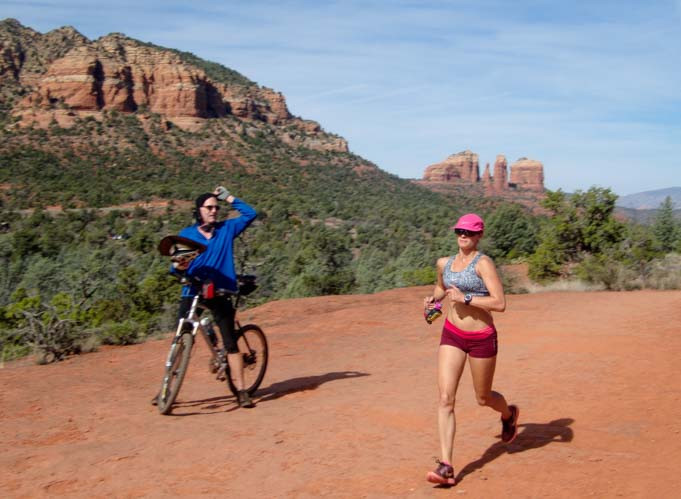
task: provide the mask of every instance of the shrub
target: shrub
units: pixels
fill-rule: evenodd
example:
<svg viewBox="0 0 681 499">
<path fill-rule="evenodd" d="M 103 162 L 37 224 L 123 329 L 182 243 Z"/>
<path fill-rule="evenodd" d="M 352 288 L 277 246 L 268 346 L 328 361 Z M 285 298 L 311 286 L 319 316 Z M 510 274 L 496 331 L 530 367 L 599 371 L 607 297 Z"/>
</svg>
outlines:
<svg viewBox="0 0 681 499">
<path fill-rule="evenodd" d="M 63 359 L 68 355 L 80 353 L 86 334 L 80 326 L 72 319 L 60 317 L 55 307 L 42 304 L 38 310 L 25 309 L 20 311 L 24 318 L 23 325 L 20 331 L 27 344 L 32 346 L 38 355 L 38 363 L 49 363 Z"/>
<path fill-rule="evenodd" d="M 649 266 L 649 273 L 646 282 L 647 287 L 655 289 L 681 289 L 681 254 L 677 253 L 670 253 L 659 259 L 653 260 Z"/>
<path fill-rule="evenodd" d="M 114 345 L 127 345 L 136 343 L 142 340 L 146 335 L 146 327 L 142 326 L 138 323 L 132 320 L 127 320 L 122 322 L 111 322 L 104 325 L 99 333 L 99 337 L 103 344 Z"/>
</svg>

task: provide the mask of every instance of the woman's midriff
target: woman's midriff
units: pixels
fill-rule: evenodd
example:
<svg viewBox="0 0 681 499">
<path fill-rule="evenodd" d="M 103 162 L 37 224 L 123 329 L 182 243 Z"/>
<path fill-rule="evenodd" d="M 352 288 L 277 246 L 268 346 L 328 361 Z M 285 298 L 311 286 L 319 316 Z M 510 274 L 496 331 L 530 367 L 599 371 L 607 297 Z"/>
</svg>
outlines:
<svg viewBox="0 0 681 499">
<path fill-rule="evenodd" d="M 447 316 L 448 321 L 462 331 L 478 332 L 490 328 L 494 328 L 493 318 L 489 312 L 463 304 L 457 304 L 457 306 L 451 306 Z M 457 312 L 461 312 L 460 316 Z"/>
</svg>

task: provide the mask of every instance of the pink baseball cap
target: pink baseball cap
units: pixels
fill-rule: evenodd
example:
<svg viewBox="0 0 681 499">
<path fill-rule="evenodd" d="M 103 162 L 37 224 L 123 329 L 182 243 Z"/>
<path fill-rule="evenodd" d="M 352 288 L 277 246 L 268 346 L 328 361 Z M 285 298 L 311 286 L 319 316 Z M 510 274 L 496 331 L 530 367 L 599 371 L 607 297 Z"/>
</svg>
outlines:
<svg viewBox="0 0 681 499">
<path fill-rule="evenodd" d="M 484 231 L 484 223 L 481 217 L 473 213 L 462 215 L 454 226 L 450 228 L 455 229 L 464 229 L 476 232 Z"/>
</svg>

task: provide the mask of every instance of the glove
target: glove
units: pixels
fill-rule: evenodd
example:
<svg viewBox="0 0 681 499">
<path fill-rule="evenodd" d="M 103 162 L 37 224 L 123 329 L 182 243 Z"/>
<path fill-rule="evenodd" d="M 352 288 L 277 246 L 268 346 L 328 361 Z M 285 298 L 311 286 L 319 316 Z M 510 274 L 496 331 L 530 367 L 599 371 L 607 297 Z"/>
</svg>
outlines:
<svg viewBox="0 0 681 499">
<path fill-rule="evenodd" d="M 214 191 L 216 195 L 217 199 L 221 200 L 222 201 L 226 200 L 230 195 L 230 192 L 223 186 L 218 186 Z"/>
</svg>

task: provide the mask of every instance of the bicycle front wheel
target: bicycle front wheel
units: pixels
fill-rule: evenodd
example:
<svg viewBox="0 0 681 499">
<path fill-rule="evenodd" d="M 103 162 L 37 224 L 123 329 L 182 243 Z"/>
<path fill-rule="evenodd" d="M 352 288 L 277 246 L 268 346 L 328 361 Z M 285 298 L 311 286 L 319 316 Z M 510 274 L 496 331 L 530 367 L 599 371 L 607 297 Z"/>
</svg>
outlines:
<svg viewBox="0 0 681 499">
<path fill-rule="evenodd" d="M 189 364 L 191 351 L 194 343 L 194 338 L 191 332 L 187 331 L 182 334 L 177 342 L 172 345 L 165 371 L 164 377 L 158 399 L 158 409 L 163 414 L 168 414 L 172 411 L 172 406 L 178 394 Z"/>
<path fill-rule="evenodd" d="M 243 359 L 243 366 L 244 386 L 246 391 L 251 395 L 256 391 L 262 382 L 268 365 L 268 345 L 264 332 L 256 325 L 250 324 L 242 327 L 238 332 L 237 346 Z M 232 393 L 237 397 L 238 391 L 234 381 L 234 373 L 230 373 L 226 380 Z"/>
</svg>

